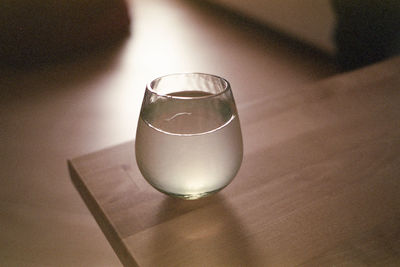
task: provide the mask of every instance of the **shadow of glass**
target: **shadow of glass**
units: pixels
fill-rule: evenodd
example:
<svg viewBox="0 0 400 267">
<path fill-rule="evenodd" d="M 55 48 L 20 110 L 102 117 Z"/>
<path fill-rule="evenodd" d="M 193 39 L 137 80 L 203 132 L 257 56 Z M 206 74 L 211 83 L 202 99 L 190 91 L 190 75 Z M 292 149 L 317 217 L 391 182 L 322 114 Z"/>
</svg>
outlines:
<svg viewBox="0 0 400 267">
<path fill-rule="evenodd" d="M 257 250 L 253 248 L 246 233 L 245 227 L 235 213 L 234 209 L 224 197 L 223 195 L 218 194 L 204 199 L 192 201 L 184 201 L 168 197 L 162 203 L 159 208 L 158 219 L 161 223 L 152 228 L 151 233 L 148 237 L 150 239 L 146 251 L 146 259 L 148 266 L 254 266 L 257 261 Z"/>
</svg>

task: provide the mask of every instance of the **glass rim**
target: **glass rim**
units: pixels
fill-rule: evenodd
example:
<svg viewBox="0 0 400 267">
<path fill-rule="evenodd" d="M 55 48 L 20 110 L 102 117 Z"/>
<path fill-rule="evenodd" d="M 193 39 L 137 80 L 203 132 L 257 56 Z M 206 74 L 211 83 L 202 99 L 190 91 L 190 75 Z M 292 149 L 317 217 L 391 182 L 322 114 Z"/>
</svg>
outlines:
<svg viewBox="0 0 400 267">
<path fill-rule="evenodd" d="M 146 88 L 149 92 L 158 96 L 163 97 L 174 99 L 185 99 L 190 100 L 211 98 L 219 96 L 227 92 L 232 89 L 231 88 L 230 83 L 224 78 L 217 75 L 207 73 L 197 72 L 176 72 L 178 73 L 173 73 L 160 76 L 151 80 L 151 81 L 147 83 Z M 163 78 L 173 76 L 183 75 L 187 75 L 188 74 L 203 75 L 213 77 L 223 81 L 224 85 L 224 87 L 222 91 L 217 93 L 204 96 L 176 96 L 167 94 L 163 94 L 158 92 L 152 88 L 152 83 Z"/>
</svg>

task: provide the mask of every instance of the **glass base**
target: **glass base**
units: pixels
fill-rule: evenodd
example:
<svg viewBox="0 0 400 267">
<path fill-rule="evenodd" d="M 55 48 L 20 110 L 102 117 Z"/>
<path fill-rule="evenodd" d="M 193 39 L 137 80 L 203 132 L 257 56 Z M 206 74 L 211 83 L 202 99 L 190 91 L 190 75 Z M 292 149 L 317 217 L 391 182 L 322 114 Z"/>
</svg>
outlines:
<svg viewBox="0 0 400 267">
<path fill-rule="evenodd" d="M 206 197 L 214 194 L 218 192 L 223 189 L 223 188 L 208 192 L 191 194 L 179 194 L 165 191 L 160 189 L 153 186 L 154 188 L 163 193 L 169 196 L 186 200 L 194 200 Z"/>
</svg>

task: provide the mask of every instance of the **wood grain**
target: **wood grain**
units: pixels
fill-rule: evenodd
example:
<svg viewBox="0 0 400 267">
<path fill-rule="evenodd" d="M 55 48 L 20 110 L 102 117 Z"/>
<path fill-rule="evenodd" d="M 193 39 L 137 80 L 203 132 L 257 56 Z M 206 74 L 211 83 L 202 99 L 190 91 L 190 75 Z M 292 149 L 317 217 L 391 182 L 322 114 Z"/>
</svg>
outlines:
<svg viewBox="0 0 400 267">
<path fill-rule="evenodd" d="M 145 183 L 136 166 L 133 150 L 134 143 L 130 142 L 91 154 L 73 159 L 69 163 L 71 178 L 125 266 L 323 266 L 341 265 L 362 266 L 368 265 L 385 266 L 400 265 L 400 71 L 400 56 L 388 61 L 354 72 L 337 76 L 287 94 L 238 104 L 244 137 L 245 155 L 241 169 L 232 184 L 216 195 L 196 201 L 185 201 L 164 196 Z"/>
<path fill-rule="evenodd" d="M 109 267 L 122 265 L 71 182 L 65 163 L 67 159 L 131 140 L 134 136 L 136 124 L 146 83 L 154 77 L 173 72 L 196 71 L 218 74 L 228 79 L 234 87 L 236 100 L 241 103 L 261 96 L 278 95 L 296 89 L 295 85 L 309 83 L 338 73 L 333 61 L 314 51 L 273 33 L 264 27 L 201 1 L 173 0 L 127 0 L 131 22 L 130 27 L 131 33 L 124 42 L 102 49 L 93 49 L 86 56 L 76 57 L 66 53 L 68 60 L 38 67 L 17 70 L 6 61 L 0 61 L 0 266 L 59 267 L 82 266 Z M 0 2 L 0 33 L 5 32 L 10 24 L 17 26 L 20 20 L 16 17 L 8 19 L 1 14 L 25 13 L 29 28 L 38 26 L 38 20 L 50 22 L 42 28 L 32 30 L 41 34 L 33 38 L 38 41 L 53 38 L 46 46 L 51 50 L 52 45 L 71 39 L 73 32 L 84 32 L 88 30 L 94 33 L 116 30 L 116 21 L 101 18 L 114 16 L 114 11 L 108 8 L 93 9 L 101 3 L 113 5 L 123 0 L 76 0 L 70 1 L 36 0 L 26 1 L 4 0 Z M 72 28 L 70 34 L 59 36 L 66 31 L 59 30 L 54 35 L 48 35 L 65 17 L 74 17 L 78 20 L 91 20 L 97 27 L 106 22 L 106 28 Z M 55 4 L 52 10 L 59 10 L 49 17 L 38 9 L 32 10 L 35 4 L 46 5 Z M 74 38 L 82 44 L 100 44 L 101 38 L 111 39 L 109 35 L 102 35 L 90 39 Z M 0 37 L 0 50 L 12 48 L 6 34 Z M 60 10 L 62 4 L 76 6 L 78 13 L 72 15 L 73 10 Z M 21 32 L 12 32 L 12 36 L 29 37 Z M 23 56 L 18 58 L 29 65 L 29 60 Z M 40 49 L 48 56 L 54 55 L 50 51 Z M 29 46 L 29 42 L 21 42 L 21 46 Z M 13 10 L 8 9 L 8 3 L 13 5 Z"/>
</svg>

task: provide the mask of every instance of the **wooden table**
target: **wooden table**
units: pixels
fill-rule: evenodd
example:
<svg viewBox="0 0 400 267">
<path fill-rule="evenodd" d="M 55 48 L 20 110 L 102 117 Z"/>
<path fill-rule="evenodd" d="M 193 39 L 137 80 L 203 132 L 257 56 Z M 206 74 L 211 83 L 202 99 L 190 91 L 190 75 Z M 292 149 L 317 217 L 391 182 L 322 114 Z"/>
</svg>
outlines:
<svg viewBox="0 0 400 267">
<path fill-rule="evenodd" d="M 144 181 L 135 163 L 133 141 L 73 159 L 68 163 L 72 180 L 123 264 L 127 266 L 325 266 L 400 266 L 400 56 L 358 71 L 337 76 L 298 90 L 294 93 L 273 98 L 256 99 L 247 103 L 238 103 L 244 139 L 245 153 L 243 164 L 234 182 L 221 192 L 208 198 L 194 201 L 186 201 L 165 196 L 155 190 Z"/>
</svg>

